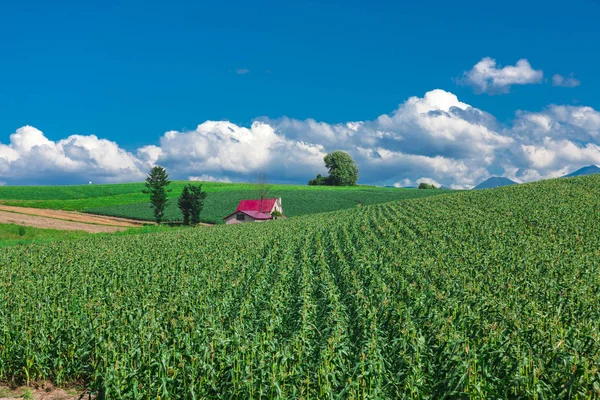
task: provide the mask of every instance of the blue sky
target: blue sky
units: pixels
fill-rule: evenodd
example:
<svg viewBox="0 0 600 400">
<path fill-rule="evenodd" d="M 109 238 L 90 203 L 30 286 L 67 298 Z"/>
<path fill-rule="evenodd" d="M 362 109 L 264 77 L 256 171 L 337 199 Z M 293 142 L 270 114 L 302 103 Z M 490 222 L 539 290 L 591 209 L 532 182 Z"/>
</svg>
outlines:
<svg viewBox="0 0 600 400">
<path fill-rule="evenodd" d="M 160 146 L 165 131 L 190 132 L 206 121 L 228 121 L 238 128 L 249 128 L 255 119 L 268 120 L 280 136 L 322 147 L 325 152 L 337 146 L 324 144 L 313 135 L 286 132 L 277 121 L 284 117 L 298 121 L 309 119 L 332 125 L 356 121 L 374 121 L 382 114 L 392 114 L 413 95 L 422 98 L 428 92 L 438 88 L 457 96 L 457 100 L 493 116 L 495 133 L 514 138 L 518 110 L 541 114 L 551 105 L 598 108 L 599 75 L 600 1 L 578 0 L 569 3 L 508 1 L 500 3 L 430 1 L 426 2 L 337 1 L 301 2 L 171 2 L 135 1 L 126 2 L 24 1 L 4 4 L 0 13 L 0 144 L 16 148 L 10 137 L 22 127 L 34 127 L 54 144 L 73 135 L 94 136 L 116 143 L 120 150 L 133 154 L 145 146 Z M 525 58 L 534 71 L 543 71 L 543 77 L 532 83 L 508 85 L 505 90 L 480 93 L 462 75 L 487 56 L 495 60 L 498 70 Z M 244 169 L 204 163 L 173 170 L 182 178 L 198 169 L 196 176 L 207 175 L 216 179 L 245 179 L 261 168 L 272 169 L 273 160 Z M 518 162 L 519 156 L 513 154 L 514 162 L 507 168 L 493 162 L 476 166 L 492 173 L 512 174 L 514 178 L 545 177 L 558 173 L 558 164 L 543 170 Z M 376 167 L 370 164 L 366 168 L 370 183 L 390 183 L 427 178 L 450 184 L 458 179 L 468 186 L 467 179 L 448 176 L 412 169 L 377 180 Z M 570 141 L 581 147 L 598 144 L 594 113 L 589 114 L 588 138 L 582 141 L 581 133 L 564 133 L 574 119 L 556 117 L 561 132 L 549 136 Z M 87 179 L 75 169 L 57 171 L 48 166 L 19 178 L 24 182 L 44 182 L 44 175 L 58 174 L 57 181 L 76 182 Z M 574 87 L 552 86 L 552 75 L 573 76 L 580 84 Z M 113 172 L 93 175 L 102 182 L 135 179 L 124 173 L 121 179 Z M 273 177 L 281 181 L 300 181 L 304 178 L 290 174 Z M 342 142 L 339 147 L 361 152 L 357 143 Z M 444 150 L 439 155 L 450 160 L 463 160 Z M 575 161 L 594 162 L 596 156 L 574 157 Z M 539 147 L 542 142 L 529 141 L 518 145 Z M 19 183 L 1 174 L 0 183 Z M 410 155 L 437 156 L 415 149 Z M 102 170 L 100 161 L 91 162 Z M 401 146 L 393 150 L 405 154 Z M 165 156 L 157 160 L 168 164 Z"/>
</svg>

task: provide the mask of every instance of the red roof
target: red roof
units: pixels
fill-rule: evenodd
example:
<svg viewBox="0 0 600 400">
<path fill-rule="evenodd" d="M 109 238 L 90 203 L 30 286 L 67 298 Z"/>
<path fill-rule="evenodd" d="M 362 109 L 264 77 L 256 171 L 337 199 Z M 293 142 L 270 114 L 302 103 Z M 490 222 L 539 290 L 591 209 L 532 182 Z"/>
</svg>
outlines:
<svg viewBox="0 0 600 400">
<path fill-rule="evenodd" d="M 276 198 L 272 198 L 268 199 L 263 199 L 262 204 L 262 211 L 261 208 L 261 199 L 255 200 L 241 200 L 237 208 L 236 207 L 236 211 L 254 211 L 259 213 L 263 212 L 264 213 L 270 213 L 273 209 L 274 206 L 278 199 Z"/>
<path fill-rule="evenodd" d="M 261 200 L 241 200 L 236 209 L 233 213 L 223 218 L 226 219 L 238 212 L 241 212 L 257 220 L 266 220 L 273 219 L 270 213 L 273 209 L 278 199 L 276 198 L 269 199 L 263 199 L 262 204 L 262 213 L 261 210 Z"/>
</svg>

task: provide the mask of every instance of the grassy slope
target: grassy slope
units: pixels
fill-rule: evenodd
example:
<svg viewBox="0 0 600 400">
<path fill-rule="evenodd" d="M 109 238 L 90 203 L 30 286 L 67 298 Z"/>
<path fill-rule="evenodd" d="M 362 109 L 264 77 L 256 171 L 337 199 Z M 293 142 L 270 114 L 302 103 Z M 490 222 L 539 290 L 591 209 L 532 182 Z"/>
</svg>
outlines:
<svg viewBox="0 0 600 400">
<path fill-rule="evenodd" d="M 131 183 L 129 184 L 35 187 L 0 187 L 0 202 L 11 205 L 80 211 L 152 221 L 153 217 L 148 201 L 148 196 L 142 193 L 143 183 Z M 303 185 L 272 185 L 269 196 L 282 197 L 285 214 L 289 216 L 297 216 L 312 213 L 324 212 L 355 207 L 359 204 L 363 205 L 380 203 L 397 200 L 441 194 L 442 191 L 385 188 L 365 186 L 347 187 L 319 187 Z M 255 185 L 244 183 L 225 183 L 203 182 L 203 189 L 209 194 L 201 217 L 203 222 L 222 223 L 222 218 L 233 211 L 241 199 L 256 198 Z M 182 219 L 175 200 L 187 182 L 175 180 L 170 187 L 172 191 L 168 194 L 172 200 L 166 212 L 166 221 L 178 221 Z"/>
<path fill-rule="evenodd" d="M 29 227 L 13 224 L 0 224 L 0 247 L 3 247 L 22 244 L 41 243 L 54 240 L 65 240 L 81 238 L 90 234 L 80 231 L 69 231 Z"/>
<path fill-rule="evenodd" d="M 213 398 L 226 393 L 232 397 L 330 397 L 341 393 L 354 398 L 598 398 L 600 339 L 600 176 L 550 181 L 385 204 L 267 223 L 115 238 L 78 240 L 65 245 L 48 245 L 9 250 L 0 254 L 0 321 L 4 334 L 0 336 L 0 381 L 26 378 L 64 382 L 84 380 L 94 387 L 104 386 L 106 397 L 123 398 L 138 390 L 143 397 L 187 395 Z"/>
<path fill-rule="evenodd" d="M 365 205 L 375 204 L 398 200 L 429 196 L 442 193 L 441 191 L 406 189 L 369 189 L 339 190 L 284 190 L 272 189 L 268 195 L 274 197 L 281 197 L 285 214 L 289 217 L 340 210 Z M 208 195 L 201 217 L 202 222 L 217 223 L 223 223 L 222 218 L 234 211 L 241 199 L 256 198 L 256 192 L 252 190 L 233 190 L 231 191 L 213 192 Z M 89 208 L 84 211 L 91 213 L 145 220 L 153 220 L 153 214 L 149 203 L 140 203 L 96 208 Z M 180 221 L 182 217 L 175 201 L 171 201 L 166 210 L 165 221 Z"/>
<path fill-rule="evenodd" d="M 171 232 L 177 230 L 193 229 L 179 226 L 174 227 L 163 225 L 159 226 L 151 225 L 141 227 L 129 228 L 126 230 L 113 233 L 101 233 L 93 234 L 82 231 L 74 231 L 36 228 L 23 226 L 15 224 L 0 224 L 0 248 L 17 245 L 24 245 L 45 243 L 53 241 L 62 241 L 86 238 L 92 235 L 96 237 L 124 236 L 151 233 L 164 232 Z"/>
</svg>

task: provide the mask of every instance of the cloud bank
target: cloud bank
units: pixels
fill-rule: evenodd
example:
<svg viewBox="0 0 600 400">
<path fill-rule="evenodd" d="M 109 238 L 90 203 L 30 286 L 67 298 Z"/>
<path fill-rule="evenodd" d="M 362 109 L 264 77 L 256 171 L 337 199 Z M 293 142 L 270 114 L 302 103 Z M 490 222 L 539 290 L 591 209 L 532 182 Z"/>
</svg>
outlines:
<svg viewBox="0 0 600 400">
<path fill-rule="evenodd" d="M 6 144 L 0 143 L 0 183 L 9 184 L 87 183 L 141 181 L 152 165 L 161 165 L 167 168 L 172 178 L 213 181 L 253 181 L 258 172 L 266 172 L 272 182 L 305 183 L 319 173 L 324 174 L 323 156 L 332 150 L 345 150 L 354 157 L 360 169 L 360 183 L 403 186 L 415 185 L 419 182 L 432 182 L 454 188 L 468 188 L 493 175 L 503 175 L 520 182 L 559 176 L 585 165 L 600 164 L 600 112 L 590 107 L 552 105 L 538 112 L 518 111 L 509 126 L 500 124 L 493 115 L 462 102 L 452 93 L 437 88 L 419 97 L 410 97 L 391 112 L 370 120 L 330 124 L 310 119 L 300 120 L 284 117 L 276 119 L 259 118 L 246 127 L 226 121 L 205 121 L 192 131 L 170 131 L 163 134 L 158 142 L 130 151 L 121 148 L 117 143 L 89 135 L 71 135 L 54 143 L 37 129 L 28 125 L 17 129 Z"/>
</svg>

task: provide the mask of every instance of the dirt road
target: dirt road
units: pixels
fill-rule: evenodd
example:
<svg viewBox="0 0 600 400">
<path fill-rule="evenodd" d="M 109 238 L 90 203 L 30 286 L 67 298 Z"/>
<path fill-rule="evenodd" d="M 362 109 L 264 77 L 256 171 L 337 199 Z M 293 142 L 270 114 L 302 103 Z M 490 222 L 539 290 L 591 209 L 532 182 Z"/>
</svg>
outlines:
<svg viewBox="0 0 600 400">
<path fill-rule="evenodd" d="M 96 399 L 96 395 L 88 396 L 85 391 L 78 389 L 69 389 L 67 390 L 55 388 L 50 384 L 45 384 L 43 387 L 33 388 L 32 387 L 11 388 L 4 386 L 0 386 L 0 400 L 11 400 L 27 398 L 38 400 L 75 400 L 82 399 L 86 400 L 89 398 Z"/>
<path fill-rule="evenodd" d="M 146 222 L 113 217 L 107 217 L 69 211 L 31 208 L 0 205 L 0 223 L 10 223 L 41 228 L 65 230 L 80 230 L 93 233 L 122 231 L 130 227 L 138 227 L 148 223 Z"/>
<path fill-rule="evenodd" d="M 39 228 L 63 230 L 76 230 L 85 231 L 91 233 L 99 233 L 106 232 L 111 233 L 127 229 L 126 227 L 103 225 L 98 225 L 86 223 L 63 220 L 19 213 L 0 211 L 0 223 L 21 225 Z"/>
</svg>

